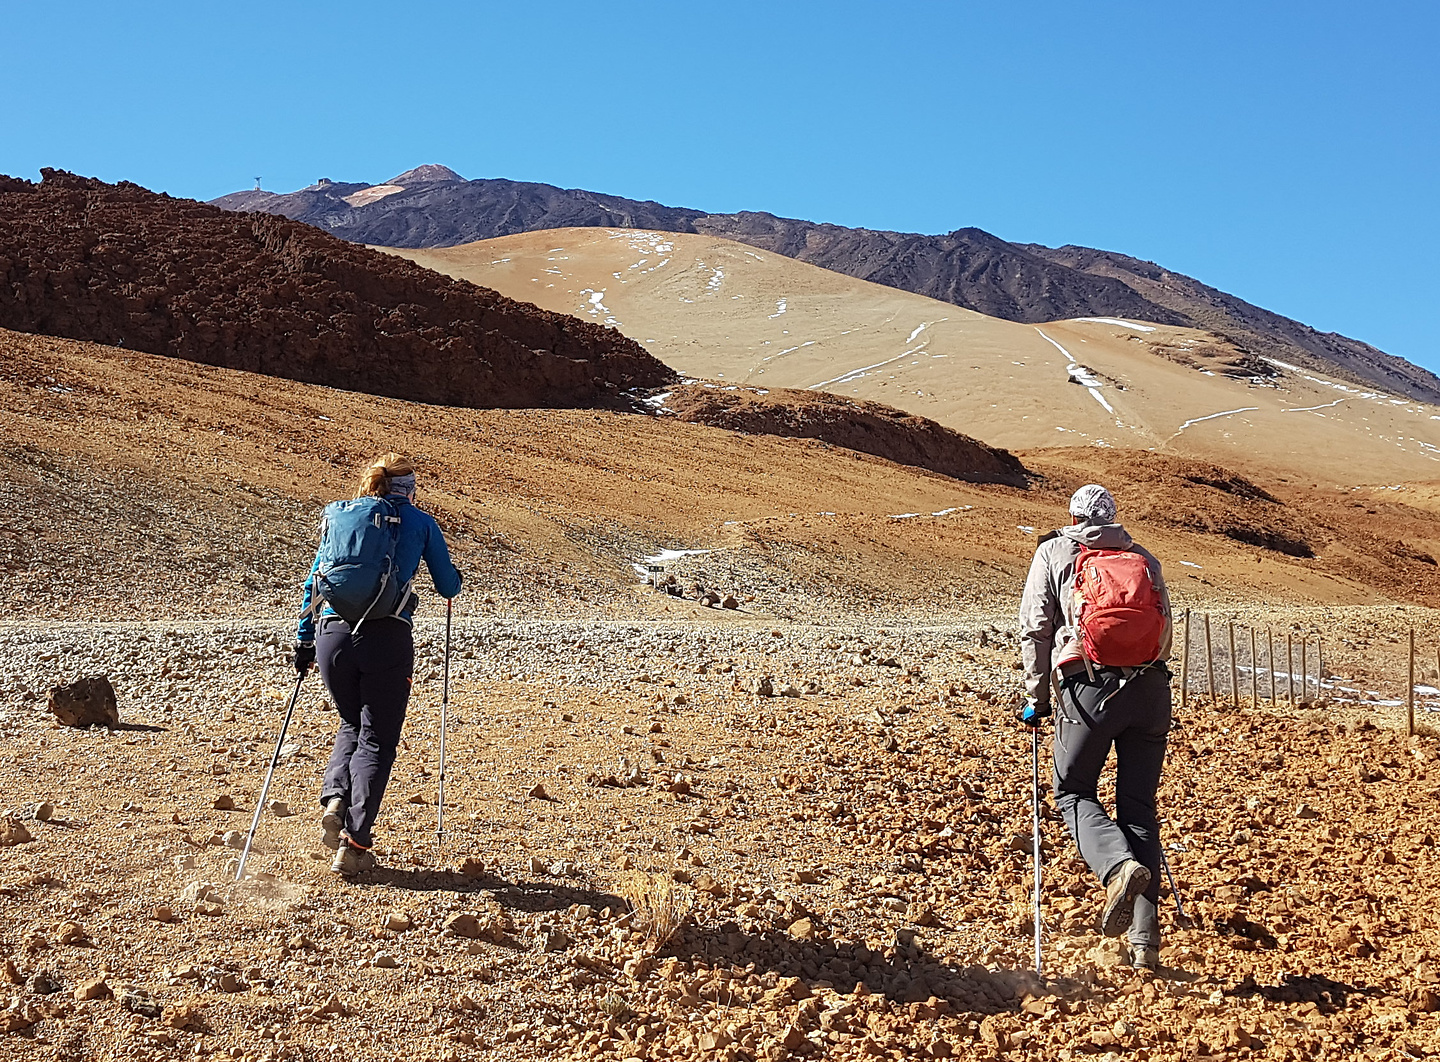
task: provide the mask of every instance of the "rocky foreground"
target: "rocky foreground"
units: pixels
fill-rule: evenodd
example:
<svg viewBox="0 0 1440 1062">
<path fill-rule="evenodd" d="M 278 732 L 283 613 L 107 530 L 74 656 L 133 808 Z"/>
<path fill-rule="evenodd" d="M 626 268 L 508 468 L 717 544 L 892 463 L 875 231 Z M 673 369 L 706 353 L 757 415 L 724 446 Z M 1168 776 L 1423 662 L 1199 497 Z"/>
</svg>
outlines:
<svg viewBox="0 0 1440 1062">
<path fill-rule="evenodd" d="M 1408 740 L 1368 708 L 1287 714 L 1194 706 L 1178 720 L 1162 795 L 1165 838 L 1191 923 L 1169 909 L 1163 971 L 1154 979 L 1129 972 L 1120 946 L 1093 933 L 1100 894 L 1046 803 L 1045 979 L 1031 971 L 1029 741 L 1009 720 L 1017 654 L 997 623 L 917 629 L 498 622 L 461 624 L 454 643 L 444 844 L 436 844 L 440 628 L 422 625 L 412 712 L 381 822 L 382 866 L 359 885 L 333 879 L 313 818 L 332 722 L 318 680 L 306 679 L 244 883 L 231 880 L 293 679 L 281 623 L 7 626 L 0 629 L 8 683 L 0 698 L 6 816 L 0 824 L 0 1045 L 6 1058 L 488 1058 L 710 1059 L 996 1057 L 1410 1058 L 1440 1049 L 1434 830 L 1437 768 L 1433 736 Z M 123 722 L 115 731 L 61 729 L 45 711 L 41 684 L 101 669 L 112 676 Z"/>
</svg>

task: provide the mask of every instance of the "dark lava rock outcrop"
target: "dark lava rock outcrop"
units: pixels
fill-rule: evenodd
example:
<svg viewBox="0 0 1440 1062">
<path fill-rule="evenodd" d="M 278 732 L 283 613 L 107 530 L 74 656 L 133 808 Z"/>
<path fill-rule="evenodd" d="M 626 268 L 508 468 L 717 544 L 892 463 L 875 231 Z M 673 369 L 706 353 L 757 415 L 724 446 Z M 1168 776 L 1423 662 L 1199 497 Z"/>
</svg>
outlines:
<svg viewBox="0 0 1440 1062">
<path fill-rule="evenodd" d="M 130 183 L 112 184 L 46 169 L 40 184 L 0 176 L 0 327 L 121 346 L 221 366 L 410 400 L 476 407 L 573 406 L 612 402 L 626 389 L 658 386 L 674 374 L 636 343 L 613 330 L 526 304 L 329 235 L 306 224 L 270 215 L 237 213 L 157 194 Z"/>
<path fill-rule="evenodd" d="M 1027 486 L 1030 479 L 1023 464 L 1008 451 L 990 446 L 929 419 L 870 401 L 850 399 L 824 392 L 783 389 L 765 389 L 690 382 L 665 396 L 663 409 L 686 421 L 747 433 L 816 440 L 931 471 L 968 482 Z"/>
</svg>

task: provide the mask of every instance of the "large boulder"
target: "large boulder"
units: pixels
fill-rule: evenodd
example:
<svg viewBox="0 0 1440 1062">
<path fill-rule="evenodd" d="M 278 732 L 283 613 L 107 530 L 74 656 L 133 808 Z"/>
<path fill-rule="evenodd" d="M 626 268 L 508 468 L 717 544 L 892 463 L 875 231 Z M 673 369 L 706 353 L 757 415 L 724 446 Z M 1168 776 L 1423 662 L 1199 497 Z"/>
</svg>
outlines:
<svg viewBox="0 0 1440 1062">
<path fill-rule="evenodd" d="M 118 727 L 120 722 L 116 694 L 107 676 L 103 674 L 80 679 L 68 685 L 54 687 L 50 690 L 47 707 L 60 723 L 74 727 L 104 726 L 112 729 Z"/>
</svg>

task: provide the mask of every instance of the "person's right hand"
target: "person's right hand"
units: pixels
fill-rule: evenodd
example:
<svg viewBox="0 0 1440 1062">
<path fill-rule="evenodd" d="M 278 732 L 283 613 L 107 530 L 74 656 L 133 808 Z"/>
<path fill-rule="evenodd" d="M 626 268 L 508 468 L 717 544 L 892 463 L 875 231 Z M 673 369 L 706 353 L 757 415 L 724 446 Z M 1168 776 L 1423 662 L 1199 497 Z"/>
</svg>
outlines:
<svg viewBox="0 0 1440 1062">
<path fill-rule="evenodd" d="M 299 675 L 305 675 L 316 661 L 316 650 L 313 642 L 302 642 L 296 644 L 294 652 L 294 667 Z"/>
</svg>

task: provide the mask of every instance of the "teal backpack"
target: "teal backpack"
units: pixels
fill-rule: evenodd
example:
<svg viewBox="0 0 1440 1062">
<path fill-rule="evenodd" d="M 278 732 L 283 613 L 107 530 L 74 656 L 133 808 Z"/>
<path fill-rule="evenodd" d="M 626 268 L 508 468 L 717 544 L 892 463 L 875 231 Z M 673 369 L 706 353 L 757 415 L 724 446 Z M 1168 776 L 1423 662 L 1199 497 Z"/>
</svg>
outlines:
<svg viewBox="0 0 1440 1062">
<path fill-rule="evenodd" d="M 321 539 L 314 582 L 314 607 L 318 610 L 323 601 L 356 632 L 367 618 L 399 615 L 410 595 L 410 585 L 400 583 L 393 565 L 401 521 L 397 505 L 383 497 L 370 496 L 333 502 L 325 508 L 321 523 Z"/>
</svg>

